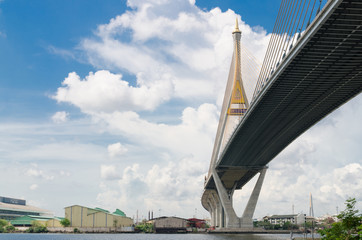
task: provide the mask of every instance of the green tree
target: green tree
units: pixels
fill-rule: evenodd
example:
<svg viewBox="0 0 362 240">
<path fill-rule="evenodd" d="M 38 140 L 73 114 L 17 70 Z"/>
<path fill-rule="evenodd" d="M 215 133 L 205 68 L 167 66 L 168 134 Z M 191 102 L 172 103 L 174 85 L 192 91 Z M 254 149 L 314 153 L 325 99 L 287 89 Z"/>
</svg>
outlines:
<svg viewBox="0 0 362 240">
<path fill-rule="evenodd" d="M 61 220 L 60 223 L 63 227 L 69 227 L 70 225 L 70 220 L 66 218 L 65 218 Z"/>
<path fill-rule="evenodd" d="M 0 219 L 0 227 L 4 227 L 8 225 L 8 222 L 6 220 L 2 219 Z"/>
<path fill-rule="evenodd" d="M 6 231 L 5 227 L 9 224 L 8 223 L 6 220 L 2 219 L 0 219 L 0 233 L 5 232 L 6 232 Z"/>
<path fill-rule="evenodd" d="M 293 224 L 289 221 L 285 221 L 287 222 L 283 223 L 282 228 L 284 230 L 290 230 L 295 228 L 294 224 Z"/>
<path fill-rule="evenodd" d="M 319 231 L 319 232 L 324 240 L 358 240 L 362 238 L 362 214 L 359 214 L 359 210 L 355 208 L 356 201 L 355 198 L 350 198 L 346 200 L 346 209 L 340 213 L 337 217 L 340 221 L 333 223 L 331 227 Z"/>
<path fill-rule="evenodd" d="M 267 230 L 273 229 L 273 226 L 269 221 L 265 220 L 266 221 L 262 221 L 258 222 L 258 227 L 261 227 Z"/>
<path fill-rule="evenodd" d="M 13 225 L 9 225 L 5 227 L 6 232 L 10 233 L 15 232 L 16 229 L 15 228 Z"/>
<path fill-rule="evenodd" d="M 138 224 L 135 228 L 135 230 L 139 232 L 150 233 L 154 232 L 154 228 L 153 224 L 149 223 L 142 223 Z"/>
<path fill-rule="evenodd" d="M 48 232 L 48 229 L 39 222 L 37 221 L 33 221 L 32 224 L 32 226 L 27 229 L 26 232 L 31 233 L 44 233 Z"/>
</svg>

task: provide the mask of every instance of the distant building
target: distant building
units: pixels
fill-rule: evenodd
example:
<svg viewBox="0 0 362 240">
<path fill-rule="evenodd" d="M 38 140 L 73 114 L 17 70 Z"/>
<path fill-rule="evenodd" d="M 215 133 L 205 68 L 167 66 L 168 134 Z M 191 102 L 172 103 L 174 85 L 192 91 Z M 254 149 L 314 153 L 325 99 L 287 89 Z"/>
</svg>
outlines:
<svg viewBox="0 0 362 240">
<path fill-rule="evenodd" d="M 187 223 L 188 227 L 195 228 L 206 228 L 206 221 L 203 219 L 191 218 L 187 220 L 188 224 Z"/>
<path fill-rule="evenodd" d="M 298 224 L 296 225 L 304 224 L 305 220 L 306 219 L 305 214 L 291 214 L 287 215 L 277 215 L 267 216 L 263 218 L 264 220 L 269 222 L 272 224 L 281 224 L 281 225 L 287 222 L 289 222 L 293 224 Z"/>
<path fill-rule="evenodd" d="M 14 220 L 15 219 L 26 215 L 39 216 L 44 216 L 53 217 L 53 215 L 50 211 L 38 208 L 33 206 L 27 205 L 26 204 L 26 200 L 12 198 L 6 197 L 1 197 L 0 195 L 0 219 L 4 219 L 8 221 Z"/>
<path fill-rule="evenodd" d="M 44 216 L 40 216 L 26 215 L 28 216 L 23 216 L 15 218 L 15 219 L 10 221 L 10 222 L 13 226 L 20 227 L 27 227 L 32 226 L 33 223 L 36 222 L 43 226 L 50 227 L 61 227 L 63 226 L 59 223 L 62 219 L 63 218 Z"/>
<path fill-rule="evenodd" d="M 324 222 L 330 224 L 334 222 L 338 222 L 340 220 L 337 217 L 337 215 L 327 215 L 329 214 L 322 216 L 315 219 L 317 221 L 315 222 L 320 222 L 320 223 Z"/>
<path fill-rule="evenodd" d="M 107 227 L 105 228 L 118 227 L 116 228 L 123 227 L 129 227 L 133 226 L 133 220 L 126 216 L 124 212 L 118 209 L 115 212 L 111 213 L 109 211 L 99 208 L 91 208 L 78 205 L 74 205 L 65 208 L 65 218 L 69 219 L 71 224 L 69 225 L 72 227 L 76 227 L 81 228 L 79 227 L 90 228 L 102 228 Z"/>
<path fill-rule="evenodd" d="M 164 217 L 166 216 L 152 219 L 156 233 L 171 233 L 182 232 L 186 232 L 187 222 L 187 220 L 182 218 L 174 217 Z"/>
</svg>

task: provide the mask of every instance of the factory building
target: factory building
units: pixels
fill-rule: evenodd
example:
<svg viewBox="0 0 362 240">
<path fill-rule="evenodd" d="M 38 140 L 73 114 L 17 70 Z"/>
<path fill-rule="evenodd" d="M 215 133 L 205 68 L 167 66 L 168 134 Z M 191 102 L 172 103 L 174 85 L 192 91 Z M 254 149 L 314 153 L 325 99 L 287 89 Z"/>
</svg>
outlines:
<svg viewBox="0 0 362 240">
<path fill-rule="evenodd" d="M 26 204 L 26 200 L 6 197 L 1 197 L 0 195 L 0 219 L 4 219 L 8 221 L 14 220 L 16 218 L 21 217 L 26 215 L 39 216 L 45 216 L 52 217 L 53 215 L 52 213 L 46 210 L 42 209 L 32 206 Z"/>
<path fill-rule="evenodd" d="M 161 217 L 153 219 L 152 220 L 156 233 L 169 233 L 186 232 L 187 222 L 187 220 L 182 218 L 174 217 L 167 217 L 163 216 L 165 217 Z"/>
<path fill-rule="evenodd" d="M 114 227 L 117 228 L 121 227 L 122 228 L 129 227 L 133 226 L 133 220 L 125 215 L 121 210 L 117 209 L 115 212 L 111 213 L 109 211 L 99 208 L 91 208 L 78 205 L 74 205 L 65 208 L 65 218 L 69 219 L 71 223 L 70 227 L 85 228 L 110 228 Z"/>
</svg>

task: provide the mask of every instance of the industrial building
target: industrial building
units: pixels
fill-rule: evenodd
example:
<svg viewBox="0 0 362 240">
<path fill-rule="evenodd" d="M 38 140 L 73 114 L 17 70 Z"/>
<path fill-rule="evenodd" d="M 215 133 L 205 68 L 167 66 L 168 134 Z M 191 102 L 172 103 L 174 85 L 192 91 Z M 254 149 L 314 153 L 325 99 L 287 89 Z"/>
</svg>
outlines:
<svg viewBox="0 0 362 240">
<path fill-rule="evenodd" d="M 129 227 L 133 226 L 133 220 L 125 215 L 125 213 L 118 209 L 115 212 L 111 213 L 109 211 L 99 208 L 91 208 L 78 205 L 73 205 L 65 208 L 65 218 L 70 219 L 70 227 L 85 228 L 110 228 L 114 227 L 117 228 L 121 227 L 122 228 Z"/>
<path fill-rule="evenodd" d="M 205 220 L 203 219 L 191 218 L 187 220 L 188 224 L 187 223 L 188 227 L 195 228 L 205 228 L 207 225 Z"/>
<path fill-rule="evenodd" d="M 174 217 L 158 217 L 160 218 L 156 218 L 152 219 L 156 233 L 171 233 L 182 232 L 186 232 L 187 224 L 187 220 L 182 218 Z"/>
<path fill-rule="evenodd" d="M 6 197 L 1 197 L 0 195 L 0 219 L 4 219 L 8 221 L 10 221 L 15 219 L 26 215 L 39 216 L 45 216 L 52 217 L 53 215 L 50 211 L 42 209 L 32 206 L 26 204 L 26 200 Z"/>
</svg>

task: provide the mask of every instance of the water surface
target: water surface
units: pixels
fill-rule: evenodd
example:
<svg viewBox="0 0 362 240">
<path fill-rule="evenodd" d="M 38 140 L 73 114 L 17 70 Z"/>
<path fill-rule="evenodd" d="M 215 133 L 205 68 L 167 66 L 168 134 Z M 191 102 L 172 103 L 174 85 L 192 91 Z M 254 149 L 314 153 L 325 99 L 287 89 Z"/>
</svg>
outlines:
<svg viewBox="0 0 362 240">
<path fill-rule="evenodd" d="M 0 240 L 285 240 L 290 239 L 290 234 L 230 234 L 226 235 L 222 234 L 27 234 L 0 234 Z M 294 235 L 294 237 L 302 237 L 302 235 Z"/>
</svg>

